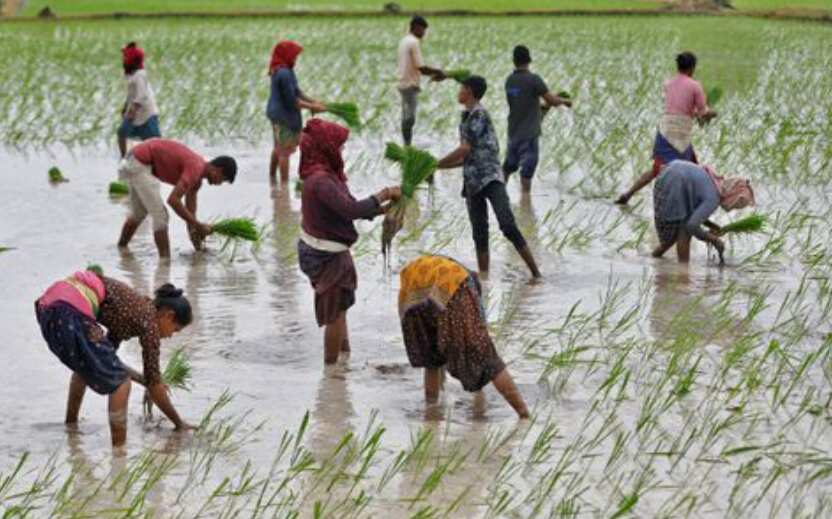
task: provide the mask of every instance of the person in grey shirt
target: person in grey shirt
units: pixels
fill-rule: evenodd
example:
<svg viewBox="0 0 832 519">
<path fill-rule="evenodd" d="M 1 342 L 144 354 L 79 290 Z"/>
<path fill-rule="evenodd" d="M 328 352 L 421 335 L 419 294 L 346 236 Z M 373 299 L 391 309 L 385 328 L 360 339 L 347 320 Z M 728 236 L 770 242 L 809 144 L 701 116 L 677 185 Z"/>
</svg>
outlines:
<svg viewBox="0 0 832 519">
<path fill-rule="evenodd" d="M 538 75 L 530 71 L 531 58 L 529 49 L 525 46 L 519 45 L 513 49 L 513 61 L 516 69 L 507 79 L 505 83 L 506 96 L 509 105 L 507 154 L 503 166 L 503 171 L 507 179 L 513 173 L 520 170 L 523 191 L 527 193 L 531 190 L 532 179 L 535 173 L 539 158 L 539 138 L 541 134 L 541 122 L 544 111 L 554 106 L 564 105 L 570 107 L 571 101 L 551 93 L 543 79 Z"/>
<path fill-rule="evenodd" d="M 738 178 L 721 178 L 709 167 L 682 160 L 676 160 L 669 163 L 663 170 L 654 186 L 654 221 L 660 244 L 651 254 L 655 257 L 660 257 L 675 244 L 679 262 L 685 263 L 689 261 L 691 236 L 695 237 L 704 242 L 712 244 L 717 250 L 721 260 L 725 245 L 719 237 L 721 230 L 719 226 L 708 219 L 720 206 L 726 211 L 742 208 L 755 203 L 753 192 L 747 180 Z"/>
</svg>

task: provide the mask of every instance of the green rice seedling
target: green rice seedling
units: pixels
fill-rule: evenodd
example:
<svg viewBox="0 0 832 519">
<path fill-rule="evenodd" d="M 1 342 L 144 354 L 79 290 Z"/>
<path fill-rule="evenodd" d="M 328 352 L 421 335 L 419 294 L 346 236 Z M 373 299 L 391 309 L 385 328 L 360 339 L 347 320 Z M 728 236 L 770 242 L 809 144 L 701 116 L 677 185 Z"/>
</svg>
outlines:
<svg viewBox="0 0 832 519">
<path fill-rule="evenodd" d="M 382 226 L 382 252 L 386 257 L 393 239 L 397 232 L 402 228 L 409 205 L 415 202 L 414 198 L 416 190 L 420 184 L 428 179 L 435 172 L 437 165 L 437 159 L 427 152 L 409 146 L 402 148 L 393 143 L 388 143 L 385 152 L 385 157 L 400 164 L 402 173 L 401 188 L 402 194 L 401 199 L 393 204 L 386 214 Z"/>
<path fill-rule="evenodd" d="M 328 112 L 344 121 L 351 129 L 360 129 L 362 125 L 361 122 L 358 106 L 354 103 L 348 102 L 342 102 L 338 103 L 328 103 L 325 105 Z"/>
<path fill-rule="evenodd" d="M 189 384 L 192 377 L 192 368 L 190 363 L 182 348 L 178 348 L 173 354 L 169 360 L 162 375 L 163 382 L 170 387 L 178 389 L 182 389 L 188 391 L 190 390 Z"/>
<path fill-rule="evenodd" d="M 723 92 L 722 87 L 716 86 L 711 88 L 707 92 L 707 101 L 708 105 L 712 108 L 717 105 L 723 96 Z"/>
<path fill-rule="evenodd" d="M 9 251 L 14 250 L 14 249 L 15 248 L 11 247 L 0 246 L 0 253 Z"/>
<path fill-rule="evenodd" d="M 721 227 L 721 234 L 746 234 L 762 232 L 765 228 L 766 220 L 765 216 L 756 213 L 735 221 Z"/>
<path fill-rule="evenodd" d="M 104 275 L 103 268 L 98 264 L 91 263 L 93 264 L 88 264 L 85 269 L 85 270 L 93 272 L 99 276 L 103 276 Z"/>
<path fill-rule="evenodd" d="M 123 196 L 129 194 L 129 189 L 127 183 L 119 181 L 114 181 L 109 184 L 108 192 L 112 196 Z"/>
<path fill-rule="evenodd" d="M 557 93 L 557 96 L 571 101 L 572 97 L 568 91 L 562 90 Z"/>
<path fill-rule="evenodd" d="M 61 171 L 57 166 L 53 166 L 48 170 L 48 174 L 49 182 L 54 183 L 59 183 L 68 182 L 68 178 L 64 177 Z"/>
<path fill-rule="evenodd" d="M 233 240 L 243 240 L 255 242 L 260 241 L 261 234 L 254 220 L 250 218 L 228 218 L 216 222 L 212 224 L 213 232 L 217 234 Z"/>
<path fill-rule="evenodd" d="M 452 79 L 460 83 L 464 81 L 472 75 L 471 71 L 467 69 L 454 69 L 450 70 L 444 71 L 444 75 L 448 78 Z"/>
</svg>

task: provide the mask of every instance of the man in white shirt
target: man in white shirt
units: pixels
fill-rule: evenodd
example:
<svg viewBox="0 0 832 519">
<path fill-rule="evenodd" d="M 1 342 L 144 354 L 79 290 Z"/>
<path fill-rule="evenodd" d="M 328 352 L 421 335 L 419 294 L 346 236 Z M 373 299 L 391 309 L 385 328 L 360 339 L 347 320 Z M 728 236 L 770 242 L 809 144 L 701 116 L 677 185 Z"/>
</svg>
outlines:
<svg viewBox="0 0 832 519">
<path fill-rule="evenodd" d="M 398 48 L 398 89 L 402 98 L 402 134 L 405 146 L 411 144 L 417 106 L 417 98 L 420 91 L 420 83 L 422 75 L 430 76 L 434 81 L 440 81 L 446 78 L 442 70 L 425 66 L 422 57 L 420 47 L 420 41 L 424 36 L 429 25 L 422 16 L 415 16 L 411 19 L 409 32 L 401 41 Z"/>
<path fill-rule="evenodd" d="M 119 148 L 122 158 L 126 155 L 127 139 L 145 140 L 156 137 L 161 137 L 158 119 L 158 111 L 153 90 L 148 81 L 144 66 L 144 51 L 131 41 L 122 51 L 123 55 L 123 64 L 127 86 L 127 96 L 122 115 L 123 121 L 117 132 Z"/>
</svg>

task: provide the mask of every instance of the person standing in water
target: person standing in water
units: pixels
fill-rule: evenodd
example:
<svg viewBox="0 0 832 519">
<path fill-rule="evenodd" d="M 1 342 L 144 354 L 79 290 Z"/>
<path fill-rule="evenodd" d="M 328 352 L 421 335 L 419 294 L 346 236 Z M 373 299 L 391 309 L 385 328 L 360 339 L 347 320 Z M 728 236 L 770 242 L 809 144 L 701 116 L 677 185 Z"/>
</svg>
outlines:
<svg viewBox="0 0 832 519">
<path fill-rule="evenodd" d="M 685 263 L 689 261 L 691 236 L 713 245 L 722 259 L 725 246 L 719 237 L 720 227 L 709 220 L 710 216 L 720 207 L 727 212 L 756 204 L 753 191 L 748 180 L 741 178 L 725 178 L 718 176 L 710 166 L 701 166 L 688 161 L 674 160 L 664 168 L 654 186 L 654 216 L 655 226 L 660 243 L 651 255 L 660 257 L 675 244 L 679 262 Z M 703 224 L 708 230 L 702 229 Z"/>
<path fill-rule="evenodd" d="M 181 418 L 168 397 L 168 389 L 162 380 L 160 369 L 160 340 L 174 335 L 192 322 L 191 306 L 180 290 L 168 283 L 157 289 L 154 300 L 140 295 L 125 284 L 88 269 L 52 284 L 35 303 L 35 312 L 43 337 L 52 353 L 73 372 L 70 381 L 65 421 L 70 427 L 77 424 L 84 395 L 88 386 L 97 393 L 108 396 L 108 407 L 112 446 L 117 447 L 125 444 L 127 432 L 127 410 L 132 381 L 146 387 L 149 399 L 171 420 L 177 430 L 185 430 L 194 428 Z M 122 362 L 117 354 L 120 343 L 137 336 L 142 349 L 143 372 L 139 373 Z"/>
<path fill-rule="evenodd" d="M 499 160 L 499 145 L 490 116 L 480 102 L 487 90 L 486 80 L 480 76 L 472 75 L 460 84 L 457 101 L 465 107 L 459 128 L 460 142 L 458 147 L 439 161 L 438 169 L 463 167 L 463 187 L 462 194 L 465 198 L 472 229 L 480 276 L 486 276 L 490 267 L 488 208 L 489 203 L 496 216 L 503 234 L 514 246 L 535 278 L 541 276 L 534 258 L 514 219 Z"/>
<path fill-rule="evenodd" d="M 318 326 L 325 327 L 324 340 L 324 360 L 327 365 L 337 362 L 340 352 L 350 352 L 346 313 L 354 305 L 357 276 L 350 249 L 359 237 L 353 221 L 360 219 L 372 219 L 382 214 L 386 208 L 385 203 L 397 200 L 401 194 L 400 187 L 388 187 L 365 199 L 356 200 L 349 190 L 341 151 L 349 135 L 349 130 L 339 125 L 319 119 L 311 119 L 304 128 L 301 138 L 300 176 L 302 181 L 302 220 L 298 245 L 299 267 L 308 277 L 315 292 L 315 313 Z"/>
<path fill-rule="evenodd" d="M 122 50 L 122 61 L 127 87 L 127 94 L 126 101 L 122 110 L 122 122 L 117 132 L 120 155 L 123 159 L 127 151 L 127 139 L 133 139 L 143 141 L 152 138 L 161 137 L 158 118 L 158 111 L 154 92 L 148 80 L 144 65 L 144 51 L 134 42 L 130 42 Z"/>
<path fill-rule="evenodd" d="M 415 16 L 410 21 L 409 32 L 399 43 L 397 56 L 398 74 L 398 89 L 402 102 L 401 128 L 404 145 L 410 145 L 416 120 L 416 113 L 418 105 L 418 96 L 421 90 L 421 75 L 429 76 L 435 81 L 445 80 L 445 76 L 442 70 L 426 66 L 423 60 L 420 47 L 420 41 L 424 38 L 429 24 L 422 16 Z"/>
<path fill-rule="evenodd" d="M 618 198 L 615 203 L 626 205 L 634 194 L 658 177 L 664 165 L 674 160 L 683 160 L 698 163 L 692 143 L 692 136 L 695 120 L 705 123 L 716 117 L 716 113 L 708 107 L 705 93 L 700 83 L 693 78 L 697 62 L 696 56 L 690 52 L 684 52 L 676 56 L 677 72 L 675 76 L 664 83 L 665 108 L 655 137 L 652 155 L 653 159 L 652 169 L 643 173 L 632 187 Z"/>
<path fill-rule="evenodd" d="M 294 41 L 284 40 L 277 43 L 273 49 L 269 67 L 270 85 L 270 95 L 267 106 L 266 113 L 272 125 L 273 133 L 273 147 L 269 169 L 269 179 L 274 184 L 276 180 L 276 173 L 279 167 L 281 182 L 285 184 L 289 180 L 290 158 L 297 150 L 299 137 L 303 126 L 301 110 L 307 109 L 314 113 L 325 111 L 325 107 L 321 102 L 306 96 L 300 88 L 294 71 L 294 67 L 303 47 Z"/>
<path fill-rule="evenodd" d="M 529 418 L 529 411 L 505 364 L 497 352 L 489 334 L 481 300 L 481 288 L 476 275 L 454 260 L 446 257 L 425 255 L 407 264 L 400 272 L 399 313 L 406 351 L 411 366 L 424 369 L 424 388 L 426 400 L 430 403 L 437 401 L 442 384 L 443 368 L 462 383 L 463 388 L 469 392 L 478 392 L 490 382 L 521 418 Z"/>
<path fill-rule="evenodd" d="M 513 51 L 514 72 L 506 79 L 505 86 L 506 96 L 509 107 L 508 126 L 508 145 L 503 167 L 506 179 L 519 169 L 523 192 L 530 193 L 533 178 L 539 161 L 539 140 L 541 133 L 541 121 L 545 110 L 562 105 L 571 108 L 571 102 L 550 92 L 544 80 L 530 70 L 531 58 L 530 51 L 526 46 L 518 45 Z"/>
<path fill-rule="evenodd" d="M 186 222 L 192 243 L 197 250 L 201 249 L 204 238 L 212 232 L 211 226 L 196 220 L 197 196 L 203 180 L 212 185 L 234 182 L 237 170 L 236 160 L 227 156 L 219 156 L 209 162 L 180 142 L 166 139 L 151 139 L 133 147 L 119 166 L 119 177 L 129 185 L 129 214 L 123 225 L 118 245 L 123 248 L 127 246 L 144 218 L 149 214 L 152 220 L 155 242 L 161 258 L 170 258 L 168 231 L 168 214 L 160 193 L 160 181 L 175 186 L 167 199 L 168 205 Z"/>
</svg>

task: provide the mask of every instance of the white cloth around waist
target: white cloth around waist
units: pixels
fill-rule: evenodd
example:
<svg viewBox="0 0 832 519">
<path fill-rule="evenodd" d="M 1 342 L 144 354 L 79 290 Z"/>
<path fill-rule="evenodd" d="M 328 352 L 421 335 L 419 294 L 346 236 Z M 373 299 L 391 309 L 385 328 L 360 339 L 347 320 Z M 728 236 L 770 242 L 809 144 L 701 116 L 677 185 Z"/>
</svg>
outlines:
<svg viewBox="0 0 832 519">
<path fill-rule="evenodd" d="M 151 165 L 145 164 L 136 159 L 132 153 L 128 151 L 128 154 L 120 161 L 118 169 L 119 178 L 124 181 L 128 181 L 132 177 L 136 175 L 146 174 L 151 175 L 153 174 L 152 167 Z"/>
<path fill-rule="evenodd" d="M 659 125 L 659 131 L 664 138 L 680 153 L 684 153 L 691 144 L 694 124 L 694 119 L 686 115 L 678 114 L 664 114 L 661 119 Z"/>
<path fill-rule="evenodd" d="M 301 226 L 299 233 L 299 239 L 304 242 L 308 246 L 320 251 L 332 253 L 338 253 L 345 252 L 350 250 L 349 246 L 339 242 L 317 238 L 310 235 L 304 231 Z"/>
</svg>

